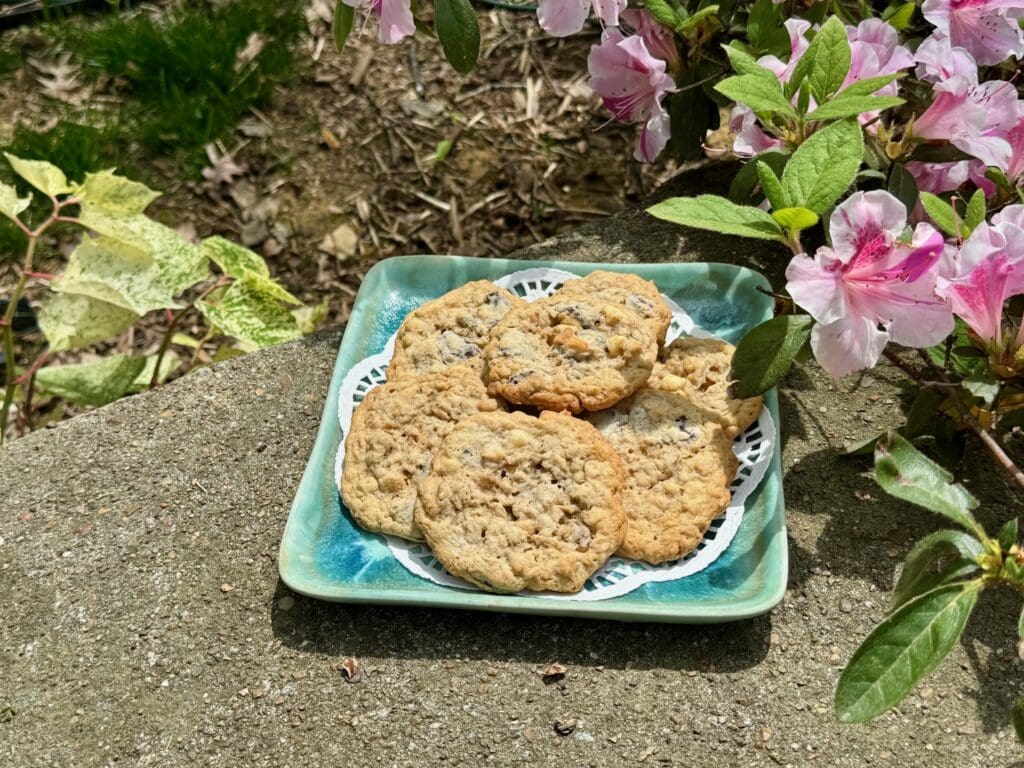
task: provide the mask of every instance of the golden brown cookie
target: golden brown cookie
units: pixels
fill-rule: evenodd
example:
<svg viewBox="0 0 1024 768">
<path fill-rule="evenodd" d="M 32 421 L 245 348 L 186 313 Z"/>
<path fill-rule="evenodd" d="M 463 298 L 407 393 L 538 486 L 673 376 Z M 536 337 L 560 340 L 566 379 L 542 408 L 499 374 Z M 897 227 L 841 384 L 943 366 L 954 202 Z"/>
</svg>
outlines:
<svg viewBox="0 0 1024 768">
<path fill-rule="evenodd" d="M 555 295 L 513 308 L 494 328 L 485 350 L 484 378 L 490 392 L 515 403 L 571 413 L 606 408 L 632 393 L 647 381 L 657 354 L 657 343 L 648 323 L 635 313 L 619 304 L 584 295 Z"/>
<path fill-rule="evenodd" d="M 622 543 L 627 521 L 619 497 L 623 474 L 621 463 L 609 444 L 590 424 L 561 413 L 543 412 L 539 418 L 519 412 L 470 415 L 453 429 L 435 455 L 431 472 L 420 484 L 420 503 L 414 516 L 437 558 L 453 574 L 491 592 L 514 593 L 522 590 L 576 592 Z"/>
<path fill-rule="evenodd" d="M 565 282 L 557 293 L 565 296 L 574 295 L 585 295 L 619 304 L 636 313 L 648 323 L 660 346 L 664 343 L 666 333 L 672 321 L 672 314 L 655 284 L 634 274 L 596 270 L 582 278 Z"/>
<path fill-rule="evenodd" d="M 436 372 L 456 364 L 468 364 L 480 371 L 482 367 L 481 351 L 493 327 L 512 307 L 526 304 L 522 299 L 489 281 L 481 280 L 468 283 L 434 300 L 426 302 L 407 316 L 400 327 L 397 335 L 394 355 L 388 366 L 387 377 L 391 380 L 414 374 Z"/>
<path fill-rule="evenodd" d="M 739 400 L 728 396 L 731 362 L 735 347 L 721 340 L 682 337 L 675 340 L 662 351 L 647 386 L 681 394 L 721 424 L 729 437 L 733 438 L 745 431 L 759 416 L 763 403 L 761 396 Z"/>
<path fill-rule="evenodd" d="M 368 530 L 418 540 L 423 538 L 414 521 L 418 481 L 429 472 L 432 457 L 444 438 L 460 419 L 472 414 L 494 411 L 501 407 L 498 401 L 489 396 L 477 372 L 461 364 L 440 372 L 390 381 L 371 390 L 355 410 L 350 431 L 345 438 L 345 457 L 341 480 L 342 494 L 346 505 L 359 525 Z"/>
<path fill-rule="evenodd" d="M 717 422 L 705 418 L 701 411 L 681 395 L 645 388 L 611 409 L 587 416 L 608 440 L 619 455 L 626 470 L 626 480 L 622 500 L 629 519 L 626 537 L 618 552 L 622 556 L 655 564 L 680 558 L 695 548 L 709 525 L 725 508 L 731 498 L 729 488 L 738 467 L 731 441 Z"/>
</svg>

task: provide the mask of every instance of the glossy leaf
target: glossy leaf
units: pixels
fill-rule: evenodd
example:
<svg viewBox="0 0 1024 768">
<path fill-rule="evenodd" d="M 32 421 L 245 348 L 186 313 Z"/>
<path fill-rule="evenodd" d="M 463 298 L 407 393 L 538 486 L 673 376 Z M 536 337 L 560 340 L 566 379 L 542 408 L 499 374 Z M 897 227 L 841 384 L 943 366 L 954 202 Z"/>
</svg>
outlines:
<svg viewBox="0 0 1024 768">
<path fill-rule="evenodd" d="M 733 356 L 731 375 L 737 382 L 740 397 L 749 397 L 761 394 L 774 386 L 788 371 L 796 355 L 808 340 L 813 324 L 812 317 L 805 315 L 784 315 L 769 320 L 753 328 L 739 341 Z"/>
<path fill-rule="evenodd" d="M 679 224 L 726 234 L 769 240 L 779 240 L 782 236 L 782 230 L 770 214 L 752 206 L 740 206 L 724 198 L 712 195 L 701 195 L 694 198 L 672 198 L 657 204 L 648 209 L 648 213 L 658 218 Z"/>
<path fill-rule="evenodd" d="M 892 7 L 886 10 L 883 14 L 883 20 L 887 21 L 895 30 L 900 31 L 908 27 L 911 21 L 917 5 L 915 2 L 908 2 L 901 5 Z"/>
<path fill-rule="evenodd" d="M 896 163 L 891 166 L 887 187 L 888 191 L 898 199 L 905 207 L 908 212 L 913 211 L 916 207 L 919 197 L 919 193 L 916 180 L 903 164 Z"/>
<path fill-rule="evenodd" d="M 355 12 L 354 7 L 347 4 L 342 0 L 337 0 L 335 7 L 332 25 L 332 33 L 336 48 L 340 53 L 344 48 L 348 38 L 354 28 Z"/>
<path fill-rule="evenodd" d="M 758 0 L 750 8 L 746 28 L 747 39 L 754 50 L 760 53 L 769 53 L 779 56 L 788 55 L 790 48 L 788 32 L 783 25 L 783 17 L 779 6 L 771 0 Z"/>
<path fill-rule="evenodd" d="M 859 80 L 849 85 L 840 92 L 837 96 L 843 97 L 864 96 L 869 96 L 875 94 L 878 90 L 901 77 L 901 73 L 894 73 Z"/>
<path fill-rule="evenodd" d="M 469 0 L 434 0 L 435 18 L 435 27 L 446 57 L 455 70 L 463 74 L 469 73 L 473 68 L 479 55 L 480 45 L 480 32 L 475 12 Z"/>
<path fill-rule="evenodd" d="M 845 26 L 837 16 L 831 16 L 819 30 L 794 69 L 791 81 L 791 88 L 798 88 L 806 77 L 819 104 L 824 104 L 827 98 L 839 90 L 849 70 L 851 63 L 851 51 Z"/>
<path fill-rule="evenodd" d="M 908 556 L 893 594 L 891 609 L 895 609 L 912 599 L 945 583 L 964 578 L 979 568 L 975 558 L 983 552 L 983 545 L 973 536 L 960 530 L 939 530 L 918 541 Z"/>
<path fill-rule="evenodd" d="M 994 402 L 998 395 L 1000 390 L 1001 384 L 999 380 L 985 374 L 972 374 L 964 379 L 961 383 L 962 387 L 973 396 L 983 401 L 986 405 L 990 405 Z"/>
<path fill-rule="evenodd" d="M 959 638 L 976 602 L 980 587 L 978 581 L 944 586 L 922 595 L 902 606 L 872 631 L 855 653 L 840 677 L 835 696 L 835 704 L 838 720 L 847 723 L 864 722 L 880 715 L 903 699 L 923 677 L 930 673 L 945 657 Z"/>
<path fill-rule="evenodd" d="M 51 283 L 51 288 L 58 292 L 80 294 L 129 310 L 140 316 L 157 309 L 180 308 L 170 290 L 163 284 L 159 268 L 152 256 L 120 241 L 104 237 L 86 237 L 72 253 L 65 271 Z"/>
<path fill-rule="evenodd" d="M 295 318 L 279 301 L 244 281 L 234 282 L 215 304 L 209 301 L 198 301 L 196 306 L 208 321 L 226 334 L 239 340 L 247 351 L 264 348 L 299 338 L 301 334 Z"/>
<path fill-rule="evenodd" d="M 1019 527 L 1018 518 L 1015 517 L 1007 521 L 1002 527 L 998 535 L 998 541 L 1003 550 L 1007 551 L 1017 542 Z"/>
<path fill-rule="evenodd" d="M 29 207 L 32 198 L 31 194 L 23 198 L 18 197 L 16 189 L 12 186 L 6 184 L 0 183 L 0 213 L 13 221 L 17 221 L 19 215 Z"/>
<path fill-rule="evenodd" d="M 36 383 L 49 393 L 79 405 L 100 406 L 113 402 L 128 392 L 136 378 L 145 368 L 147 358 L 140 356 L 110 355 L 95 362 L 57 366 L 46 366 L 36 373 Z"/>
<path fill-rule="evenodd" d="M 759 154 L 741 167 L 734 177 L 729 189 L 729 199 L 740 204 L 748 204 L 752 201 L 755 188 L 760 181 L 758 169 L 758 163 L 764 163 L 771 169 L 777 178 L 781 175 L 789 156 L 781 152 L 772 150 Z"/>
<path fill-rule="evenodd" d="M 69 184 L 63 171 L 56 166 L 46 161 L 22 159 L 6 152 L 5 156 L 15 173 L 29 183 L 33 187 L 49 196 L 63 195 L 73 191 L 74 186 Z"/>
<path fill-rule="evenodd" d="M 859 124 L 852 120 L 844 120 L 829 125 L 813 135 L 796 150 L 786 166 L 782 179 L 783 186 L 791 205 L 806 207 L 821 216 L 837 199 L 842 196 L 853 181 L 862 161 L 863 147 L 863 136 Z"/>
<path fill-rule="evenodd" d="M 206 257 L 198 247 L 184 240 L 173 230 L 140 214 L 130 215 L 111 215 L 94 208 L 83 208 L 80 217 L 82 224 L 95 232 L 126 244 L 151 255 L 157 264 L 162 281 L 173 294 L 177 295 L 197 283 L 208 278 L 209 272 Z"/>
<path fill-rule="evenodd" d="M 728 78 L 716 84 L 715 90 L 736 102 L 746 105 L 756 112 L 777 113 L 794 119 L 798 116 L 795 110 L 783 93 L 778 80 L 773 76 L 767 78 L 757 75 L 747 74 Z"/>
<path fill-rule="evenodd" d="M 969 200 L 965 215 L 965 223 L 968 230 L 967 234 L 974 229 L 985 220 L 986 210 L 986 199 L 985 192 L 981 189 L 977 189 Z"/>
<path fill-rule="evenodd" d="M 117 216 L 129 216 L 142 213 L 160 194 L 143 184 L 118 175 L 112 169 L 93 173 L 87 173 L 84 181 L 75 191 L 75 196 L 81 200 L 82 210 Z"/>
<path fill-rule="evenodd" d="M 38 322 L 53 352 L 84 347 L 101 340 L 106 340 L 123 332 L 138 319 L 138 315 L 130 310 L 83 295 L 66 293 L 55 293 L 41 305 L 38 315 Z"/>
<path fill-rule="evenodd" d="M 875 466 L 877 483 L 889 494 L 927 509 L 943 516 L 975 534 L 980 538 L 985 535 L 970 511 L 978 506 L 978 502 L 963 485 L 953 482 L 952 474 L 927 457 L 900 435 L 893 433 L 886 439 L 879 441 L 875 450 Z"/>
</svg>

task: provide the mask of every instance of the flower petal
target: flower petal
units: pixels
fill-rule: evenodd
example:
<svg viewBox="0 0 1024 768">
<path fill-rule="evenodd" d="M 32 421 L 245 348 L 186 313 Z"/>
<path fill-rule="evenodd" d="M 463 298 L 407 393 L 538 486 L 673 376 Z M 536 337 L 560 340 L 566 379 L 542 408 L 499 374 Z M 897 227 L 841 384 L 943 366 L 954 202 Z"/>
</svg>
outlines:
<svg viewBox="0 0 1024 768">
<path fill-rule="evenodd" d="M 851 314 L 830 324 L 819 324 L 814 327 L 811 334 L 811 346 L 816 358 L 829 375 L 837 379 L 850 373 L 875 366 L 889 338 L 888 333 L 878 329 L 877 325 L 869 319 Z"/>
<path fill-rule="evenodd" d="M 899 236 L 906 226 L 907 214 L 905 207 L 897 198 L 883 190 L 855 193 L 837 207 L 830 218 L 829 229 L 833 248 L 838 258 L 844 263 L 849 263 L 856 259 L 862 261 L 877 254 L 878 250 Z"/>
<path fill-rule="evenodd" d="M 581 31 L 588 15 L 591 5 L 590 0 L 539 0 L 537 14 L 538 20 L 541 27 L 550 34 L 557 37 L 565 37 Z"/>
<path fill-rule="evenodd" d="M 803 254 L 795 256 L 790 262 L 786 271 L 786 289 L 797 305 L 805 310 L 819 323 L 831 323 L 843 317 L 847 311 L 845 293 L 838 261 L 834 259 L 831 249 L 824 247 L 818 250 L 815 260 Z"/>
</svg>

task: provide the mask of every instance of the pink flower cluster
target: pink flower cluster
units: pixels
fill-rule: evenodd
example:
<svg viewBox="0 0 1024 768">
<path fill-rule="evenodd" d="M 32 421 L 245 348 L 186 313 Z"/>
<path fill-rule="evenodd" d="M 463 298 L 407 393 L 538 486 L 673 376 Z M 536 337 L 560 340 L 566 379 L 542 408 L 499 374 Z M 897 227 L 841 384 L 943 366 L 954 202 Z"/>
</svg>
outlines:
<svg viewBox="0 0 1024 768">
<path fill-rule="evenodd" d="M 803 254 L 794 257 L 787 270 L 787 289 L 794 301 L 817 321 L 811 335 L 812 352 L 829 374 L 837 378 L 875 365 L 889 340 L 915 349 L 939 344 L 954 328 L 954 314 L 962 318 L 979 339 L 996 349 L 1004 346 L 1003 315 L 1006 299 L 1024 293 L 1024 205 L 1009 206 L 994 217 L 992 224 L 980 224 L 960 246 L 948 244 L 930 224 L 920 223 L 912 231 L 907 228 L 907 212 L 903 204 L 886 191 L 857 192 L 835 209 L 829 224 L 832 246 L 821 247 L 813 258 Z M 1024 344 L 1024 333 L 1019 333 L 1014 345 Z"/>
<path fill-rule="evenodd" d="M 622 13 L 622 20 L 633 29 L 633 34 L 625 35 L 619 27 L 609 27 L 603 32 L 600 44 L 593 46 L 588 57 L 589 85 L 601 98 L 606 108 L 620 121 L 644 125 L 633 154 L 636 160 L 652 162 L 665 147 L 670 137 L 670 118 L 663 104 L 664 97 L 675 89 L 674 80 L 667 70 L 668 66 L 678 63 L 679 57 L 672 36 L 645 11 L 630 10 Z"/>
</svg>

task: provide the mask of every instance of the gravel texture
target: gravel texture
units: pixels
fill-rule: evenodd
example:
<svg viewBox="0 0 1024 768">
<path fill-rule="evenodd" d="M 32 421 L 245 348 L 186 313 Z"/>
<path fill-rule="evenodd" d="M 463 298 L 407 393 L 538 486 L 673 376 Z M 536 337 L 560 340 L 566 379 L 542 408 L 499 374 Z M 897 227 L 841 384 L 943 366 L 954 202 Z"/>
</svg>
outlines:
<svg viewBox="0 0 1024 768">
<path fill-rule="evenodd" d="M 339 330 L 206 369 L 154 392 L 119 402 L 15 442 L 0 453 L 0 762 L 6 766 L 215 766 L 652 765 L 1003 766 L 1020 757 L 1007 717 L 1024 679 L 1015 651 L 1017 599 L 1007 591 L 988 593 L 952 656 L 898 708 L 866 727 L 835 724 L 830 699 L 842 665 L 883 612 L 900 561 L 916 538 L 939 526 L 930 515 L 884 496 L 867 474 L 867 463 L 836 456 L 842 443 L 876 432 L 903 402 L 895 372 L 883 367 L 866 380 L 831 383 L 812 370 L 793 374 L 781 392 L 791 571 L 786 600 L 768 616 L 733 624 L 703 627 L 648 625 L 325 604 L 293 594 L 278 579 L 276 553 L 285 520 L 317 428 L 340 334 Z M 768 252 L 731 237 L 684 242 L 679 231 L 627 214 L 524 255 L 616 259 L 678 258 L 762 262 Z M 965 474 L 984 503 L 982 520 L 991 526 L 1021 504 L 974 448 Z M 565 666 L 564 678 L 541 675 L 553 661 Z"/>
</svg>

